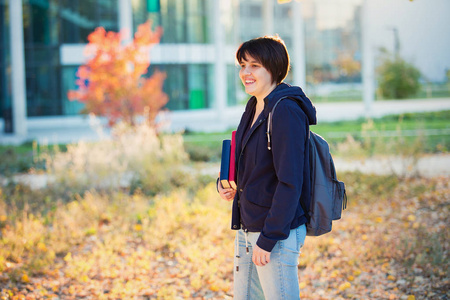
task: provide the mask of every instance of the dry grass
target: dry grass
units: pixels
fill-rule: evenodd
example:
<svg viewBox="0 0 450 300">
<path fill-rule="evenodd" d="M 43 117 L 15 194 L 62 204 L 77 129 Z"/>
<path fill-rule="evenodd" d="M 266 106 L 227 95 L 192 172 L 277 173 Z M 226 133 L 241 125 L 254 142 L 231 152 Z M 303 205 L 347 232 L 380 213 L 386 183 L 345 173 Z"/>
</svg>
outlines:
<svg viewBox="0 0 450 300">
<path fill-rule="evenodd" d="M 59 205 L 47 215 L 32 214 L 22 211 L 9 211 L 3 197 L 0 208 L 1 222 L 0 259 L 2 295 L 8 299 L 21 299 L 13 296 L 26 295 L 31 299 L 202 299 L 210 298 L 217 299 L 232 298 L 232 267 L 233 233 L 229 228 L 229 204 L 219 199 L 212 183 L 191 196 L 182 190 L 163 196 L 150 197 L 139 193 L 132 195 L 117 193 L 111 196 L 94 193 L 88 193 L 71 202 Z M 342 219 L 336 222 L 332 233 L 318 238 L 308 238 L 300 259 L 299 273 L 303 299 L 401 299 L 413 295 L 419 299 L 445 299 L 449 285 L 448 270 L 449 232 L 447 228 L 450 193 L 450 188 L 446 178 L 397 180 L 387 177 L 368 177 L 347 174 L 342 176 L 349 185 L 350 204 Z M 389 187 L 382 189 L 390 179 L 396 181 Z"/>
</svg>

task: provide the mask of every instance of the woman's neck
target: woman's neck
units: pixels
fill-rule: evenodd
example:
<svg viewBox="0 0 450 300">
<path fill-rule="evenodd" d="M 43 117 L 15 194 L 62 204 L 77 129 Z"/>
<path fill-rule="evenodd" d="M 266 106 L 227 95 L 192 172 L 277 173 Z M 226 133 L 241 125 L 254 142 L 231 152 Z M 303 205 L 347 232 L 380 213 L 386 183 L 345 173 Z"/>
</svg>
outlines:
<svg viewBox="0 0 450 300">
<path fill-rule="evenodd" d="M 257 101 L 257 106 L 261 105 L 264 106 L 264 99 L 276 88 L 277 84 L 275 82 L 261 95 L 255 96 Z"/>
</svg>

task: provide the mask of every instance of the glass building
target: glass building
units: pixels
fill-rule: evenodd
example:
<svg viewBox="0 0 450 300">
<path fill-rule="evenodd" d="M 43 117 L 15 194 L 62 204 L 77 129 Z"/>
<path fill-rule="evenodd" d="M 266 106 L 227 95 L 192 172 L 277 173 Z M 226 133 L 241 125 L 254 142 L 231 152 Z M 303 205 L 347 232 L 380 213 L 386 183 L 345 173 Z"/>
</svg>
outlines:
<svg viewBox="0 0 450 300">
<path fill-rule="evenodd" d="M 83 50 L 87 42 L 87 37 L 95 28 L 102 26 L 108 31 L 116 31 L 129 28 L 135 33 L 137 26 L 151 18 L 155 26 L 162 26 L 164 31 L 161 42 L 152 49 L 150 73 L 156 68 L 167 72 L 164 88 L 169 97 L 167 107 L 172 113 L 172 122 L 180 127 L 201 130 L 208 124 L 208 130 L 220 130 L 237 124 L 243 105 L 248 98 L 240 83 L 234 57 L 236 49 L 242 41 L 267 34 L 279 34 L 285 41 L 291 56 L 291 71 L 286 81 L 304 87 L 309 95 L 325 98 L 336 89 L 340 91 L 347 90 L 346 98 L 361 99 L 362 66 L 361 11 L 363 0 L 304 0 L 280 4 L 275 0 L 36 0 L 0 0 L 0 132 L 26 135 L 26 123 L 54 121 L 53 126 L 71 120 L 81 120 L 80 112 L 84 105 L 67 100 L 67 92 L 75 88 L 76 71 L 85 61 Z"/>
</svg>

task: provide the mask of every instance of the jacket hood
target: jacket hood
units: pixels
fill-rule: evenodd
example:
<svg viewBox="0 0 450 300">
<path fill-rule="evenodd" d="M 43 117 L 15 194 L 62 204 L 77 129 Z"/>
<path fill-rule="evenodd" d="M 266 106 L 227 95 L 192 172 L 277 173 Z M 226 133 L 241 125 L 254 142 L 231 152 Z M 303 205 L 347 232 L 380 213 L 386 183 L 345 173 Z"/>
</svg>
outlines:
<svg viewBox="0 0 450 300">
<path fill-rule="evenodd" d="M 285 83 L 281 83 L 264 99 L 265 103 L 264 113 L 266 117 L 272 109 L 275 104 L 279 99 L 287 97 L 295 100 L 299 105 L 307 117 L 309 122 L 309 125 L 313 125 L 317 124 L 316 110 L 310 99 L 308 98 L 300 87 L 296 86 L 292 86 Z"/>
</svg>

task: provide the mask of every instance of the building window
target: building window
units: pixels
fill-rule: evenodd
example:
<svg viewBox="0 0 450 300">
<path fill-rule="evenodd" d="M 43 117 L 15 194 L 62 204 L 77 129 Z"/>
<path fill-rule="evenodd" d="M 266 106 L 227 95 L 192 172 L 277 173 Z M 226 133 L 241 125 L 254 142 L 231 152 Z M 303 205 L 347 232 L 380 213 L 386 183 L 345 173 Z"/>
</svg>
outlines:
<svg viewBox="0 0 450 300">
<path fill-rule="evenodd" d="M 4 2 L 0 0 L 0 118 L 3 118 L 4 122 L 4 132 L 12 132 L 12 122 L 11 77 L 11 60 L 10 55 L 9 22 L 7 17 L 7 12 L 8 8 Z"/>
<path fill-rule="evenodd" d="M 144 23 L 148 20 L 151 20 L 154 28 L 161 25 L 161 9 L 160 0 L 136 0 L 132 2 L 133 24 L 133 32 L 136 32 L 138 26 Z"/>
<path fill-rule="evenodd" d="M 212 91 L 211 86 L 212 76 L 208 76 L 212 73 L 212 66 L 205 64 L 174 64 L 158 65 L 152 64 L 150 74 L 154 69 L 158 69 L 167 73 L 167 78 L 164 83 L 164 92 L 168 94 L 169 100 L 167 108 L 171 110 L 181 110 L 210 108 L 211 106 Z"/>
<path fill-rule="evenodd" d="M 263 35 L 263 30 L 262 5 L 261 3 L 257 3 L 242 1 L 240 1 L 240 14 L 239 18 L 240 22 L 239 27 L 240 25 L 240 38 L 243 42 Z"/>
<path fill-rule="evenodd" d="M 27 101 L 27 112 L 29 116 L 60 115 L 62 111 L 60 95 L 60 66 L 59 45 L 57 0 L 50 0 L 46 1 L 24 1 L 23 9 L 24 43 L 25 62 Z"/>
<path fill-rule="evenodd" d="M 77 101 L 71 101 L 67 99 L 67 94 L 69 90 L 76 90 L 79 88 L 76 84 L 76 79 L 77 79 L 76 75 L 79 66 L 65 66 L 61 68 L 62 79 L 62 83 L 61 98 L 63 103 L 62 105 L 63 115 L 76 115 L 80 114 L 85 107 L 84 103 Z"/>
<path fill-rule="evenodd" d="M 164 43 L 208 43 L 209 39 L 207 21 L 207 9 L 206 0 L 190 0 L 189 2 L 184 0 L 160 0 L 160 5 L 154 7 L 160 7 L 160 12 L 161 26 L 163 27 L 164 31 L 161 42 Z"/>
<path fill-rule="evenodd" d="M 340 84 L 345 83 L 352 84 L 361 82 L 360 59 L 361 40 L 360 27 L 361 29 L 360 12 L 360 5 L 353 1 L 317 2 L 309 0 L 305 2 L 310 8 L 304 18 L 305 30 L 305 46 L 306 74 L 307 83 L 318 90 L 321 84 L 327 85 L 332 84 Z M 337 7 L 346 12 L 345 14 L 336 14 Z M 322 93 L 327 93 L 325 88 Z"/>
<path fill-rule="evenodd" d="M 118 0 L 60 0 L 59 15 L 61 22 L 61 43 L 87 43 L 87 36 L 98 27 L 102 27 L 109 31 L 118 31 Z"/>
<path fill-rule="evenodd" d="M 238 102 L 236 91 L 236 87 L 240 80 L 239 77 L 239 72 L 238 67 L 237 69 L 235 65 L 227 65 L 227 69 L 226 67 L 227 73 L 227 105 L 229 106 L 233 106 L 237 104 Z"/>
<path fill-rule="evenodd" d="M 45 51 L 49 57 L 54 57 L 59 58 L 59 47 L 51 48 L 39 49 L 35 46 L 30 49 L 25 48 L 25 52 L 33 57 L 26 60 L 26 80 L 27 102 L 27 108 L 28 116 L 61 115 L 62 111 L 60 93 L 60 67 L 50 59 L 35 59 L 38 57 L 42 57 L 38 54 Z"/>
</svg>

